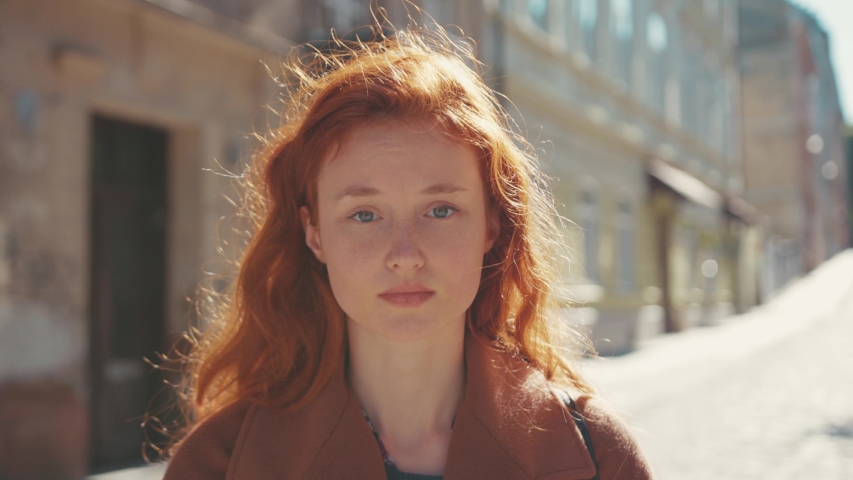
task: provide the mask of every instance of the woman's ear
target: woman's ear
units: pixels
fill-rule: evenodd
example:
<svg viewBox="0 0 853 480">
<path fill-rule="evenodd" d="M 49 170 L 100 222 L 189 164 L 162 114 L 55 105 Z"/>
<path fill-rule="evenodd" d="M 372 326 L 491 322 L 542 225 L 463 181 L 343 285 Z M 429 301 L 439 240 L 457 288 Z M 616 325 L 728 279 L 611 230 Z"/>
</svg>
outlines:
<svg viewBox="0 0 853 480">
<path fill-rule="evenodd" d="M 487 236 L 484 254 L 489 252 L 493 246 L 500 233 L 500 225 L 499 212 L 494 209 L 490 209 L 487 213 Z"/>
<path fill-rule="evenodd" d="M 300 215 L 305 235 L 306 245 L 311 249 L 315 256 L 320 262 L 325 263 L 320 236 L 319 229 L 311 223 L 311 213 L 307 206 L 302 206 L 300 209 Z"/>
</svg>

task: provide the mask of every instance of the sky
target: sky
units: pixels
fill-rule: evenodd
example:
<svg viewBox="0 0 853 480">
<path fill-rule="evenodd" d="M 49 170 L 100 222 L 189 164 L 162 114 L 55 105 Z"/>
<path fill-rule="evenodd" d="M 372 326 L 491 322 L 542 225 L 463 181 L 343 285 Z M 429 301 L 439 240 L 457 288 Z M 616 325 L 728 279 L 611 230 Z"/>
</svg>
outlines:
<svg viewBox="0 0 853 480">
<path fill-rule="evenodd" d="M 795 3 L 814 13 L 818 20 L 830 36 L 830 53 L 836 78 L 842 109 L 846 123 L 853 124 L 853 27 L 853 0 L 791 0 Z"/>
</svg>

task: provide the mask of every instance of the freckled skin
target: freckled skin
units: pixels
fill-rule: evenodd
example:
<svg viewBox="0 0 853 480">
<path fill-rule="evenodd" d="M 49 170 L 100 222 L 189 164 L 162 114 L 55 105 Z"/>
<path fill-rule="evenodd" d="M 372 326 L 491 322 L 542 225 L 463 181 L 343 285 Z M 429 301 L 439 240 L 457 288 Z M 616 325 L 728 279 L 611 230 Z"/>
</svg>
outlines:
<svg viewBox="0 0 853 480">
<path fill-rule="evenodd" d="M 318 223 L 314 226 L 307 224 L 308 212 L 303 208 L 303 221 L 306 225 L 306 241 L 320 260 L 326 263 L 334 295 L 348 317 L 349 324 L 390 340 L 405 341 L 431 338 L 444 329 L 458 330 L 478 290 L 484 256 L 493 240 L 488 228 L 486 200 L 479 162 L 473 147 L 454 144 L 447 135 L 425 123 L 412 121 L 379 124 L 358 128 L 323 167 L 318 180 Z M 392 287 L 415 283 L 436 293 L 419 307 L 403 308 L 389 304 L 378 295 Z M 352 186 L 376 190 L 370 195 L 337 197 Z M 437 185 L 452 185 L 465 191 L 424 193 L 425 189 Z"/>
</svg>

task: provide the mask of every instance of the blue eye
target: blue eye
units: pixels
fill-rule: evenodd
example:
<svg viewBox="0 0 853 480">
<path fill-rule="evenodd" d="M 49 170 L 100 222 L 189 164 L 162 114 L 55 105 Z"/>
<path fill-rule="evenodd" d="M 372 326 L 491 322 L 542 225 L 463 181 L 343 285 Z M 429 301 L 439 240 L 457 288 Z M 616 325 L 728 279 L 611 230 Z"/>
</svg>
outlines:
<svg viewBox="0 0 853 480">
<path fill-rule="evenodd" d="M 450 216 L 457 211 L 456 209 L 447 205 L 441 205 L 443 206 L 436 207 L 430 210 L 430 216 L 437 218 L 446 218 Z"/>
<path fill-rule="evenodd" d="M 368 223 L 374 221 L 379 217 L 375 213 L 367 210 L 363 210 L 355 213 L 348 217 L 351 218 L 361 223 Z"/>
</svg>

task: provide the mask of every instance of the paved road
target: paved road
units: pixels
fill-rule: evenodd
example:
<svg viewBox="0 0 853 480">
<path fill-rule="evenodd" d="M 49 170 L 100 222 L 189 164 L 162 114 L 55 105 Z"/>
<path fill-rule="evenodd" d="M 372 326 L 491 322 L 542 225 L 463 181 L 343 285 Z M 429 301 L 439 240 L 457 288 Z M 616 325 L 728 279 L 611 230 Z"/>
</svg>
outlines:
<svg viewBox="0 0 853 480">
<path fill-rule="evenodd" d="M 796 284 L 771 303 L 744 316 L 732 318 L 725 325 L 700 329 L 654 340 L 635 353 L 589 365 L 586 372 L 636 429 L 637 435 L 659 478 L 696 480 L 725 479 L 853 479 L 853 252 L 847 251 Z"/>
</svg>

